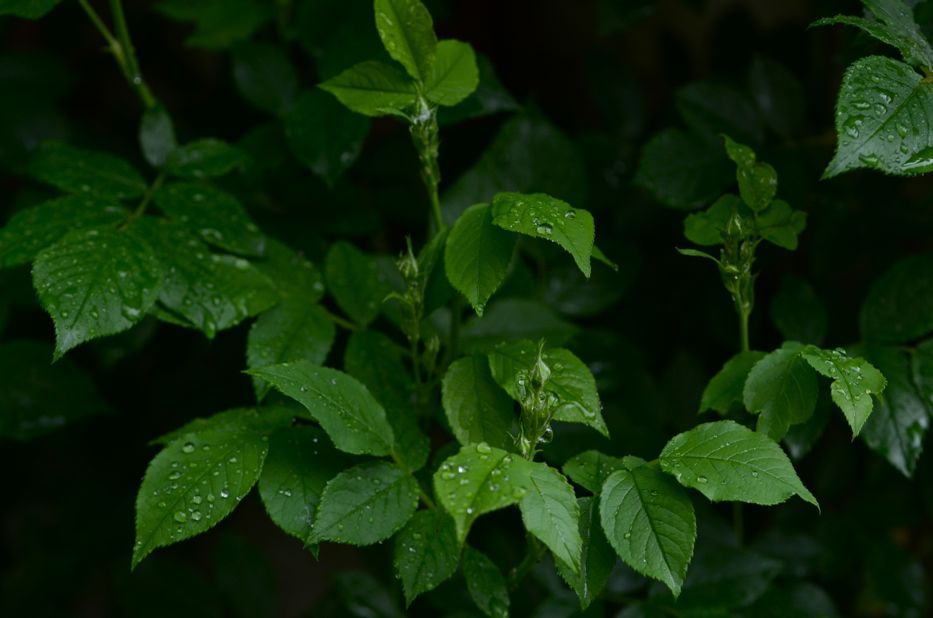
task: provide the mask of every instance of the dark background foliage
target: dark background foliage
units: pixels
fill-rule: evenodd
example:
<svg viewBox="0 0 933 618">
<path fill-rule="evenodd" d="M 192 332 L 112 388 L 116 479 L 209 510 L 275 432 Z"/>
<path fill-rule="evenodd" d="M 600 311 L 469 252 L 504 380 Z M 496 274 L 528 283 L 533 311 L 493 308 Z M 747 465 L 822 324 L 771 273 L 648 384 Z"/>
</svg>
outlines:
<svg viewBox="0 0 933 618">
<path fill-rule="evenodd" d="M 834 148 L 833 105 L 843 69 L 860 54 L 888 52 L 850 30 L 806 27 L 817 17 L 859 11 L 856 1 L 601 0 L 436 0 L 429 3 L 439 35 L 468 41 L 490 59 L 502 84 L 522 106 L 519 123 L 549 126 L 541 143 L 525 143 L 527 131 L 515 131 L 498 171 L 534 169 L 534 182 L 596 215 L 598 244 L 622 267 L 617 275 L 600 266 L 587 286 L 564 257 L 547 253 L 512 275 L 500 295 L 541 298 L 580 325 L 570 347 L 595 370 L 614 440 L 606 443 L 583 430 L 565 429 L 545 455 L 556 463 L 588 447 L 653 458 L 670 436 L 696 424 L 695 412 L 704 383 L 737 348 L 736 318 L 712 266 L 677 255 L 684 212 L 664 207 L 633 181 L 642 147 L 659 129 L 685 125 L 678 110 L 678 91 L 700 79 L 731 87 L 774 113 L 756 114 L 751 142 L 780 175 L 779 196 L 810 215 L 798 252 L 763 248 L 751 332 L 753 349 L 774 349 L 782 339 L 768 311 L 787 277 L 808 280 L 828 314 L 827 347 L 859 342 L 858 310 L 875 278 L 903 256 L 933 249 L 930 181 L 859 172 L 821 183 L 820 175 Z M 235 328 L 209 342 L 200 334 L 148 320 L 130 332 L 77 349 L 68 358 L 90 373 L 111 412 L 30 441 L 0 441 L 3 494 L 0 516 L 0 616 L 393 616 L 386 595 L 397 596 L 388 546 L 356 550 L 325 545 L 319 562 L 271 524 L 254 495 L 214 531 L 155 554 L 130 573 L 135 493 L 153 449 L 148 440 L 193 418 L 251 401 L 250 381 L 241 372 L 246 327 Z M 728 541 L 729 507 L 702 509 L 695 571 L 723 594 L 773 593 L 823 599 L 807 585 L 824 588 L 842 616 L 930 616 L 933 539 L 933 463 L 923 456 L 910 480 L 858 440 L 854 441 L 840 415 L 834 415 L 812 450 L 796 463 L 801 477 L 821 501 L 822 514 L 796 500 L 776 508 L 745 507 L 747 551 L 725 565 L 717 560 Z M 246 102 L 234 84 L 230 51 L 186 45 L 193 27 L 160 14 L 154 3 L 129 2 L 125 8 L 142 69 L 153 91 L 171 113 L 184 140 L 213 135 L 245 146 L 257 163 L 229 182 L 264 230 L 302 250 L 318 264 L 329 241 L 347 239 L 368 250 L 395 256 L 407 235 L 422 240 L 428 208 L 405 127 L 389 119 L 374 121 L 359 161 L 332 190 L 286 153 L 273 118 Z M 0 19 L 0 217 L 49 196 L 46 189 L 22 179 L 25 158 L 41 139 L 58 136 L 77 146 L 112 150 L 143 167 L 136 141 L 141 108 L 76 2 L 66 2 L 40 21 Z M 332 24 L 359 13 L 362 33 L 350 48 L 366 57 L 370 2 L 294 2 L 283 31 L 272 20 L 251 38 L 278 44 L 286 37 L 301 88 L 314 87 L 327 64 L 316 52 Z M 470 194 L 469 182 L 458 184 L 515 111 L 469 120 L 442 130 L 441 167 L 450 202 Z M 52 340 L 51 322 L 36 304 L 27 269 L 0 272 L 0 338 Z M 515 615 L 570 616 L 574 602 L 543 566 L 513 599 Z M 504 512 L 477 529 L 478 544 L 506 565 L 520 560 L 518 515 Z M 586 615 L 614 615 L 628 598 L 642 595 L 646 582 L 619 568 L 610 585 L 605 608 L 594 607 Z M 465 592 L 457 578 L 414 604 L 412 615 L 435 616 Z M 761 58 L 782 63 L 794 79 L 771 92 L 747 76 Z M 688 156 L 671 151 L 669 166 L 694 165 Z M 728 98 L 714 104 L 735 120 Z"/>
</svg>

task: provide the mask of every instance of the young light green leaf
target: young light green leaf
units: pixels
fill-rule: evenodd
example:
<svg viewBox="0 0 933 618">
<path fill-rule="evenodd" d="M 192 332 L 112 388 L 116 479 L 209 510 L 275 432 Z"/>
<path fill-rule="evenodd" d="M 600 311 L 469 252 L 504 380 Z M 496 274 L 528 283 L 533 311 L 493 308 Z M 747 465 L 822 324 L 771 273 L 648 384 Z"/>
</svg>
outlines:
<svg viewBox="0 0 933 618">
<path fill-rule="evenodd" d="M 684 220 L 684 236 L 693 243 L 703 246 L 710 246 L 721 245 L 723 241 L 722 233 L 726 228 L 734 213 L 739 212 L 742 207 L 742 203 L 739 197 L 732 194 L 725 194 L 718 199 L 705 211 L 690 214 Z"/>
<path fill-rule="evenodd" d="M 654 465 L 648 465 L 638 457 L 625 457 L 623 468 L 612 473 L 607 479 L 602 489 L 599 508 L 602 526 L 611 545 L 626 563 L 640 573 L 658 580 L 668 586 L 675 597 L 679 596 L 693 552 L 696 535 L 696 519 L 691 501 L 684 490 Z"/>
<path fill-rule="evenodd" d="M 727 136 L 723 136 L 727 153 L 737 167 L 736 177 L 738 182 L 741 198 L 753 211 L 758 212 L 766 208 L 772 201 L 776 194 L 778 181 L 776 172 L 771 165 L 756 161 L 756 155 L 752 149 L 736 142 Z"/>
<path fill-rule="evenodd" d="M 785 276 L 782 280 L 779 289 L 770 306 L 770 318 L 784 339 L 819 345 L 825 337 L 828 324 L 828 315 L 825 307 L 811 284 L 804 280 L 791 276 Z"/>
<path fill-rule="evenodd" d="M 144 157 L 149 164 L 157 168 L 162 166 L 170 154 L 178 146 L 172 119 L 163 106 L 159 105 L 157 107 L 144 111 L 140 122 L 139 135 L 140 147 Z"/>
<path fill-rule="evenodd" d="M 404 526 L 414 514 L 418 504 L 419 489 L 417 481 L 395 464 L 381 461 L 360 464 L 339 474 L 327 483 L 321 496 L 311 533 L 307 539 L 307 544 L 315 544 L 326 540 L 355 545 L 370 545 L 387 539 Z"/>
<path fill-rule="evenodd" d="M 416 104 L 417 96 L 414 84 L 408 77 L 391 65 L 375 61 L 368 61 L 355 65 L 318 86 L 335 96 L 342 104 L 353 111 L 367 116 L 404 115 Z"/>
<path fill-rule="evenodd" d="M 432 590 L 452 576 L 456 572 L 460 559 L 460 545 L 457 540 L 454 522 L 447 514 L 437 508 L 417 512 L 403 529 L 395 536 L 394 559 L 396 574 L 402 582 L 407 606 L 422 593 Z"/>
<path fill-rule="evenodd" d="M 544 463 L 536 462 L 526 462 L 522 459 L 523 463 L 512 473 L 519 476 L 519 481 L 526 490 L 521 499 L 519 505 L 526 530 L 542 541 L 551 551 L 556 559 L 565 563 L 576 574 L 580 573 L 582 550 L 582 541 L 579 528 L 579 509 L 573 489 L 560 472 Z"/>
<path fill-rule="evenodd" d="M 713 378 L 708 383 L 702 395 L 699 411 L 713 410 L 723 414 L 729 412 L 733 405 L 743 401 L 743 392 L 747 378 L 753 366 L 766 356 L 764 352 L 754 351 L 746 351 L 733 356 Z"/>
<path fill-rule="evenodd" d="M 292 153 L 330 186 L 334 185 L 339 177 L 355 162 L 361 152 L 364 140 L 369 130 L 370 123 L 368 119 L 350 111 L 331 96 L 320 90 L 314 90 L 301 93 L 285 119 L 285 134 Z"/>
<path fill-rule="evenodd" d="M 483 314 L 486 303 L 506 278 L 516 243 L 516 238 L 493 224 L 492 209 L 488 204 L 477 204 L 464 211 L 449 234 L 445 248 L 444 263 L 447 277 L 451 284 L 466 297 L 479 315 Z"/>
<path fill-rule="evenodd" d="M 778 504 L 795 494 L 818 508 L 817 500 L 800 481 L 790 461 L 776 442 L 733 421 L 725 420 L 700 425 L 689 431 L 677 435 L 668 442 L 660 456 L 661 470 L 674 476 L 681 485 L 696 489 L 713 501 L 738 501 L 764 505 Z"/>
<path fill-rule="evenodd" d="M 114 228 L 127 218 L 128 211 L 117 203 L 91 197 L 75 196 L 65 196 L 50 200 L 20 211 L 13 215 L 3 228 L 0 228 L 0 267 L 12 267 L 32 262 L 39 252 L 60 240 L 67 232 L 93 228 Z"/>
<path fill-rule="evenodd" d="M 290 428 L 276 432 L 269 438 L 269 449 L 258 484 L 259 493 L 268 515 L 281 529 L 303 541 L 308 538 L 315 520 L 316 510 L 326 483 L 341 471 L 343 456 L 335 449 L 326 434 L 318 428 L 305 426 Z"/>
<path fill-rule="evenodd" d="M 38 180 L 52 185 L 66 192 L 115 199 L 140 197 L 146 190 L 147 184 L 138 171 L 122 159 L 107 153 L 79 149 L 57 141 L 45 141 L 37 148 L 29 163 L 29 174 Z"/>
<path fill-rule="evenodd" d="M 853 16 L 837 16 L 818 20 L 812 25 L 819 26 L 841 24 L 857 27 L 884 43 L 898 48 L 906 62 L 921 69 L 933 70 L 933 50 L 913 16 L 913 5 L 902 0 L 863 0 L 863 3 L 876 19 L 872 20 Z"/>
<path fill-rule="evenodd" d="M 365 327 L 380 313 L 383 301 L 392 290 L 385 278 L 380 272 L 378 262 L 370 256 L 360 251 L 347 242 L 337 242 L 332 244 L 325 258 L 324 270 L 328 288 L 342 310 L 355 321 Z"/>
<path fill-rule="evenodd" d="M 577 594 L 582 611 L 590 606 L 600 595 L 608 582 L 610 574 L 616 562 L 616 557 L 604 534 L 600 524 L 598 499 L 592 497 L 578 498 L 578 505 L 580 513 L 579 530 L 583 542 L 580 568 L 579 573 L 575 573 L 570 565 L 555 557 L 555 565 L 559 574 Z"/>
<path fill-rule="evenodd" d="M 220 331 L 234 326 L 248 317 L 256 315 L 272 307 L 279 298 L 271 281 L 244 259 L 232 256 L 213 254 L 200 240 L 178 224 L 159 219 L 145 217 L 133 223 L 130 229 L 152 247 L 163 264 L 163 284 L 159 292 L 159 303 L 176 317 L 182 318 L 211 339 Z"/>
<path fill-rule="evenodd" d="M 872 411 L 873 405 L 873 396 L 879 397 L 887 384 L 881 372 L 864 359 L 850 357 L 841 349 L 831 350 L 823 350 L 811 345 L 802 350 L 801 355 L 813 368 L 822 375 L 833 379 L 830 389 L 832 400 L 843 412 L 853 432 L 853 437 L 858 435 Z"/>
<path fill-rule="evenodd" d="M 766 240 L 780 247 L 790 250 L 796 250 L 798 243 L 798 235 L 806 228 L 807 213 L 792 209 L 785 201 L 777 199 L 773 201 L 764 211 L 760 212 L 756 220 L 756 228 L 759 234 Z"/>
<path fill-rule="evenodd" d="M 40 252 L 33 266 L 33 283 L 42 305 L 51 316 L 55 324 L 56 340 L 55 358 L 61 357 L 65 352 L 86 341 L 124 331 L 140 320 L 157 299 L 162 282 L 162 269 L 151 248 L 143 240 L 132 234 L 111 229 L 74 230 L 56 243 Z"/>
<path fill-rule="evenodd" d="M 291 106 L 298 88 L 298 79 L 297 74 L 284 49 L 271 44 L 251 42 L 239 45 L 232 50 L 232 65 L 233 81 L 243 98 L 260 109 L 279 116 L 284 115 Z"/>
<path fill-rule="evenodd" d="M 513 402 L 492 378 L 487 359 L 479 355 L 471 355 L 456 361 L 449 366 L 442 383 L 442 400 L 444 409 L 453 434 L 462 445 L 483 442 L 502 449 L 510 450 L 515 448 L 510 435 L 515 417 Z"/>
<path fill-rule="evenodd" d="M 823 173 L 823 178 L 829 178 L 850 170 L 860 168 L 872 168 L 889 174 L 906 175 L 919 174 L 933 170 L 933 127 L 925 120 L 927 111 L 933 106 L 933 85 L 906 64 L 889 58 L 870 56 L 856 61 L 846 70 L 838 96 L 835 120 L 838 142 L 836 154 Z"/>
<path fill-rule="evenodd" d="M 585 210 L 573 208 L 565 202 L 542 193 L 526 194 L 506 192 L 496 194 L 492 203 L 492 221 L 496 225 L 510 231 L 555 242 L 571 254 L 580 270 L 589 278 L 591 271 L 591 258 L 595 233 L 594 221 L 591 214 Z"/>
<path fill-rule="evenodd" d="M 425 97 L 430 101 L 439 105 L 450 106 L 457 105 L 475 91 L 479 83 L 479 73 L 474 52 L 470 45 L 460 41 L 450 39 L 441 41 L 437 45 L 436 61 L 432 69 L 430 78 L 425 80 Z"/>
<path fill-rule="evenodd" d="M 385 47 L 391 57 L 403 65 L 408 73 L 413 79 L 426 83 L 432 78 L 438 44 L 430 14 L 420 0 L 375 0 L 374 6 L 377 29 Z"/>
<path fill-rule="evenodd" d="M 264 379 L 286 395 L 296 400 L 306 408 L 312 417 L 320 423 L 338 449 L 348 453 L 381 456 L 390 454 L 394 445 L 394 435 L 386 417 L 385 411 L 369 392 L 366 387 L 354 378 L 337 370 L 317 366 L 306 360 L 247 370 L 249 374 Z"/>
<path fill-rule="evenodd" d="M 92 377 L 65 357 L 53 365 L 49 361 L 52 351 L 51 345 L 43 342 L 26 340 L 13 340 L 0 343 L 0 437 L 18 440 L 30 440 L 91 416 L 106 413 L 111 410 L 98 394 Z"/>
<path fill-rule="evenodd" d="M 923 449 L 924 440 L 929 428 L 931 412 L 930 400 L 920 394 L 933 388 L 933 381 L 924 368 L 933 362 L 929 340 L 920 345 L 914 354 L 913 363 L 904 351 L 897 347 L 867 346 L 866 355 L 877 368 L 882 371 L 888 382 L 884 392 L 879 398 L 879 406 L 870 416 L 864 425 L 860 434 L 870 448 L 885 458 L 906 477 L 912 478 Z"/>
<path fill-rule="evenodd" d="M 750 412 L 760 414 L 757 429 L 777 441 L 783 438 L 790 426 L 804 422 L 812 415 L 815 409 L 818 392 L 816 377 L 802 355 L 803 345 L 796 342 L 786 342 L 783 346 L 760 359 L 747 375 L 743 391 L 743 402 Z"/>
<path fill-rule="evenodd" d="M 624 461 L 620 458 L 609 456 L 594 450 L 589 450 L 574 456 L 565 462 L 562 469 L 565 475 L 578 484 L 594 494 L 598 494 L 608 476 L 621 467 Z"/>
<path fill-rule="evenodd" d="M 163 168 L 164 173 L 173 176 L 184 178 L 201 178 L 222 176 L 243 165 L 247 157 L 243 152 L 221 140 L 210 138 L 206 138 L 190 142 L 173 150 L 166 158 Z"/>
<path fill-rule="evenodd" d="M 634 179 L 635 184 L 647 190 L 653 198 L 668 207 L 680 210 L 693 209 L 709 202 L 718 196 L 734 182 L 732 167 L 719 144 L 676 128 L 669 128 L 653 136 L 643 148 Z"/>
<path fill-rule="evenodd" d="M 692 257 L 697 257 L 710 260 L 714 262 L 718 265 L 720 264 L 720 260 L 706 252 L 688 248 L 676 248 L 677 252 L 685 256 Z"/>
<path fill-rule="evenodd" d="M 608 431 L 601 413 L 602 408 L 596 387 L 595 379 L 586 364 L 568 350 L 560 348 L 550 348 L 543 352 L 542 358 L 550 369 L 550 376 L 545 386 L 546 391 L 556 396 L 557 402 L 554 412 L 554 420 L 588 425 L 608 437 Z M 521 400 L 518 383 L 521 375 L 530 372 L 537 358 L 538 348 L 530 339 L 499 345 L 489 355 L 489 365 L 494 379 L 516 402 Z"/>
<path fill-rule="evenodd" d="M 933 254 L 928 253 L 908 257 L 899 261 L 881 275 L 872 285 L 860 311 L 860 330 L 863 338 L 870 342 L 901 343 L 916 340 L 933 331 Z"/>
<path fill-rule="evenodd" d="M 404 365 L 399 345 L 383 334 L 375 331 L 359 331 L 353 333 L 347 343 L 344 356 L 344 366 L 347 373 L 360 380 L 385 407 L 386 415 L 395 437 L 394 453 L 409 471 L 418 470 L 426 464 L 430 453 L 430 441 L 427 435 L 420 429 L 416 410 L 412 404 L 415 391 L 414 384 Z"/>
<path fill-rule="evenodd" d="M 205 185 L 187 182 L 177 182 L 164 185 L 154 195 L 154 203 L 170 218 L 179 222 L 211 245 L 235 253 L 248 256 L 262 256 L 265 250 L 266 239 L 251 220 L 240 202 L 233 196 L 221 190 Z"/>
<path fill-rule="evenodd" d="M 518 470 L 524 461 L 504 450 L 492 447 L 485 443 L 463 446 L 458 453 L 444 462 L 434 475 L 435 494 L 441 504 L 453 518 L 456 524 L 458 541 L 462 544 L 466 537 L 473 522 L 483 514 L 510 506 L 519 502 L 527 491 L 524 485 L 525 474 Z"/>
<path fill-rule="evenodd" d="M 508 618 L 509 614 L 508 610 L 510 601 L 507 584 L 504 576 L 494 562 L 481 552 L 467 545 L 463 551 L 461 566 L 470 596 L 482 612 L 490 618 Z"/>
<path fill-rule="evenodd" d="M 136 542 L 134 546 L 132 565 L 136 565 L 156 548 L 174 543 L 204 532 L 229 514 L 250 490 L 259 477 L 268 447 L 267 437 L 249 428 L 224 427 L 187 434 L 171 443 L 154 458 L 147 469 L 136 501 Z"/>
<path fill-rule="evenodd" d="M 262 314 L 250 329 L 247 341 L 247 367 L 252 368 L 292 361 L 306 360 L 314 364 L 322 364 L 334 341 L 336 334 L 336 330 L 326 310 L 318 305 L 312 305 L 295 298 L 286 298 L 270 310 Z M 253 379 L 257 400 L 261 401 L 271 386 L 260 378 Z"/>
</svg>

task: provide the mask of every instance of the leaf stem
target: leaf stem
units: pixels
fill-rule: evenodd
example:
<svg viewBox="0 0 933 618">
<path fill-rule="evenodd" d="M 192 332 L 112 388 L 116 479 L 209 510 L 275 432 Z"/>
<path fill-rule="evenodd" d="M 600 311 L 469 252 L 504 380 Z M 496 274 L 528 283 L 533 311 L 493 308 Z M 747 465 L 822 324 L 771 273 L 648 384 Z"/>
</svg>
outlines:
<svg viewBox="0 0 933 618">
<path fill-rule="evenodd" d="M 110 6 L 116 32 L 116 35 L 109 29 L 100 16 L 90 4 L 88 0 L 79 0 L 80 5 L 96 28 L 106 41 L 108 50 L 114 57 L 121 71 L 129 84 L 137 94 L 147 110 L 155 108 L 158 103 L 142 76 L 129 33 L 122 5 L 122 0 L 110 0 Z"/>
<path fill-rule="evenodd" d="M 523 559 L 509 574 L 509 586 L 510 590 L 514 590 L 520 583 L 535 564 L 540 560 L 544 553 L 544 546 L 534 537 L 526 533 L 527 542 L 528 544 L 526 553 Z"/>
<path fill-rule="evenodd" d="M 165 178 L 164 174 L 159 174 L 146 191 L 138 206 L 127 218 L 120 229 L 125 229 L 134 221 L 143 216 L 153 196 L 158 190 L 164 182 Z"/>
<path fill-rule="evenodd" d="M 325 311 L 329 319 L 335 324 L 347 330 L 352 331 L 359 331 L 360 327 L 356 324 L 348 320 L 325 309 Z"/>
</svg>

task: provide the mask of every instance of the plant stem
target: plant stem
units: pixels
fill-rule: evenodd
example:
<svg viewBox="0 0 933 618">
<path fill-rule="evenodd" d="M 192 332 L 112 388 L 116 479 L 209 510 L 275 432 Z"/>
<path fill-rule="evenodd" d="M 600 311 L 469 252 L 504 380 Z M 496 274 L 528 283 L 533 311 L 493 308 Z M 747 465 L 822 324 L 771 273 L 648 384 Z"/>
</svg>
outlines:
<svg viewBox="0 0 933 618">
<path fill-rule="evenodd" d="M 511 590 L 514 590 L 531 569 L 541 558 L 544 552 L 544 547 L 537 539 L 529 534 L 526 534 L 528 545 L 526 553 L 521 563 L 514 568 L 510 573 L 509 578 L 509 586 Z"/>
<path fill-rule="evenodd" d="M 440 206 L 439 193 L 440 173 L 438 160 L 439 154 L 439 130 L 436 117 L 436 107 L 432 107 L 423 98 L 419 100 L 418 114 L 410 119 L 410 131 L 421 165 L 421 176 L 427 190 L 437 234 L 446 229 Z"/>
<path fill-rule="evenodd" d="M 739 320 L 740 342 L 740 352 L 748 352 L 750 349 L 748 327 L 750 314 L 742 307 L 740 301 L 736 300 L 736 309 Z"/>
<path fill-rule="evenodd" d="M 165 178 L 163 174 L 159 174 L 153 182 L 147 189 L 142 199 L 137 207 L 127 218 L 121 227 L 121 229 L 125 229 L 127 227 L 134 221 L 140 218 L 145 212 L 153 196 L 161 186 Z"/>
<path fill-rule="evenodd" d="M 158 103 L 143 79 L 131 40 L 126 22 L 122 4 L 122 0 L 110 0 L 110 7 L 116 31 L 116 35 L 109 29 L 87 0 L 79 0 L 79 3 L 94 25 L 101 34 L 107 43 L 108 50 L 115 58 L 120 69 L 127 81 L 137 94 L 147 110 L 155 108 Z"/>
</svg>

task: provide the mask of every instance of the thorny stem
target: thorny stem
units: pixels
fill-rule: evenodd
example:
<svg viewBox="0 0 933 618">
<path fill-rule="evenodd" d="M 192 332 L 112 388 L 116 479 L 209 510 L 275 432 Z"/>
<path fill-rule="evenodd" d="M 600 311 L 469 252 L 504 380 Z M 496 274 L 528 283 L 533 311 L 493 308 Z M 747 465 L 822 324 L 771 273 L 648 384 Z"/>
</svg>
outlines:
<svg viewBox="0 0 933 618">
<path fill-rule="evenodd" d="M 155 108 L 158 104 L 142 76 L 128 30 L 121 0 L 110 0 L 110 6 L 116 32 L 116 35 L 109 29 L 100 16 L 90 4 L 88 0 L 79 0 L 79 3 L 91 21 L 106 41 L 108 50 L 114 57 L 127 81 L 137 94 L 147 110 Z"/>
<path fill-rule="evenodd" d="M 427 190 L 431 206 L 432 213 L 437 232 L 443 231 L 447 227 L 441 212 L 439 194 L 440 172 L 438 160 L 439 154 L 439 131 L 436 115 L 436 108 L 429 105 L 425 99 L 419 97 L 417 114 L 410 118 L 410 131 L 421 165 L 421 176 Z"/>
</svg>

